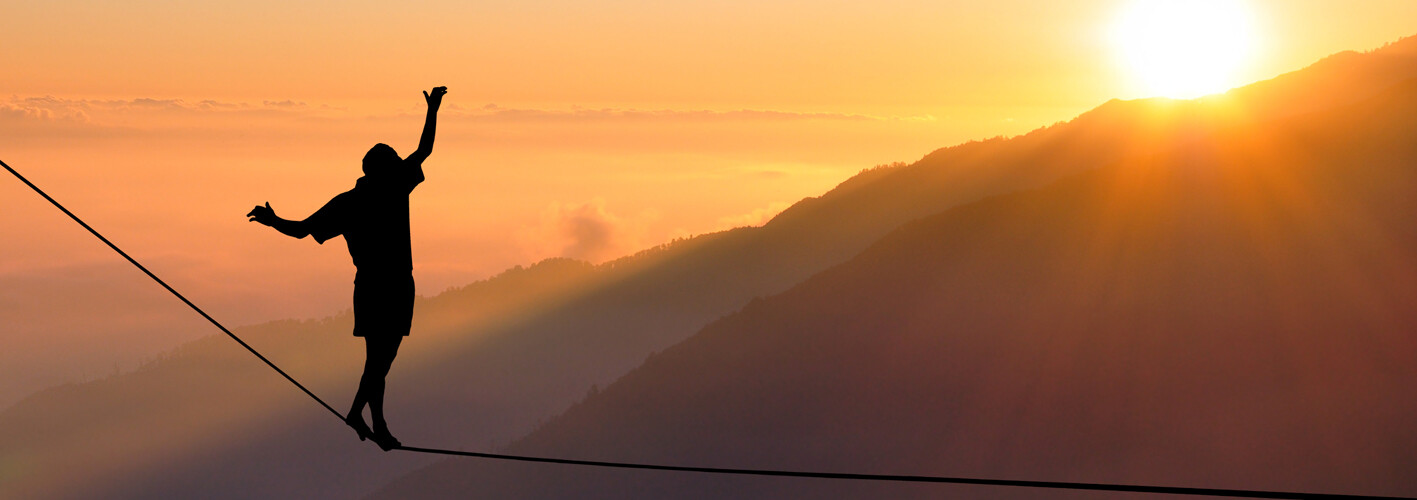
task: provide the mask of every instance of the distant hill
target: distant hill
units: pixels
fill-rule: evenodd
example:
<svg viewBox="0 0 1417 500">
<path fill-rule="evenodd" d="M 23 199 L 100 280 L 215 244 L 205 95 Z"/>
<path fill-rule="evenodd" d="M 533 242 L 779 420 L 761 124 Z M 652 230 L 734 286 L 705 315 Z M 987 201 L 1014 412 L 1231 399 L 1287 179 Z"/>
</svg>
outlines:
<svg viewBox="0 0 1417 500">
<path fill-rule="evenodd" d="M 907 224 L 853 259 L 713 323 L 507 448 L 509 453 L 601 460 L 905 474 L 922 474 L 1416 496 L 1417 361 L 1417 204 L 1417 78 L 1349 82 L 1368 95 L 1328 100 L 1333 106 L 1309 113 L 1235 114 L 1235 102 L 1278 102 L 1259 92 L 1280 87 L 1298 96 L 1291 82 L 1333 81 L 1300 72 L 1220 98 L 1193 102 L 1113 102 L 1071 123 L 1132 123 L 1131 131 L 1144 131 L 1147 117 L 1176 118 L 1118 160 L 1035 189 L 985 199 Z M 572 468 L 451 459 L 414 473 L 384 488 L 379 498 L 856 498 L 951 497 L 1030 498 L 1068 495 L 1022 490 L 750 478 Z M 1386 50 L 1318 64 L 1316 70 L 1398 61 L 1411 69 L 1411 38 Z M 989 156 L 1016 155 L 1032 138 L 959 147 L 996 149 Z"/>
<path fill-rule="evenodd" d="M 1196 103 L 1166 101 L 1110 102 L 1075 119 L 1014 138 L 974 142 L 939 150 L 912 164 L 867 170 L 820 197 L 803 200 L 760 228 L 744 228 L 683 240 L 597 267 L 560 260 L 520 270 L 418 303 L 415 331 L 391 374 L 390 412 L 396 432 L 407 444 L 476 449 L 499 448 L 584 397 L 593 385 L 603 386 L 755 298 L 780 293 L 805 279 L 849 259 L 905 223 L 996 195 L 1044 186 L 1063 178 L 1163 150 L 1196 133 L 1213 133 L 1215 123 L 1268 123 L 1299 118 L 1297 103 L 1328 102 L 1331 108 L 1371 99 L 1417 72 L 1374 72 L 1341 101 L 1322 101 L 1332 91 L 1292 84 L 1278 103 L 1239 117 Z M 0 496 L 64 496 L 245 498 L 271 495 L 344 498 L 368 492 L 406 472 L 429 464 L 433 458 L 381 453 L 350 439 L 350 432 L 224 338 L 212 337 L 185 347 L 135 373 L 39 393 L 0 414 Z M 257 346 L 340 408 L 349 401 L 361 356 L 345 315 L 317 322 L 284 322 L 243 330 Z M 1352 67 L 1321 64 L 1274 80 L 1299 82 Z M 1391 48 L 1354 57 L 1384 67 L 1410 59 Z"/>
<path fill-rule="evenodd" d="M 217 334 L 182 346 L 133 372 L 85 383 L 62 386 L 33 395 L 0 414 L 0 498 L 248 497 L 268 495 L 315 497 L 349 496 L 378 484 L 380 477 L 360 478 L 363 467 L 383 466 L 392 475 L 427 461 L 383 462 L 338 425 L 338 421 L 224 335 Z M 485 281 L 449 291 L 431 299 L 419 299 L 415 329 L 422 343 L 404 353 L 411 365 L 435 352 L 430 345 L 462 345 L 478 342 L 478 333 L 533 314 L 595 281 L 593 265 L 556 258 L 528 268 L 515 268 Z M 347 313 L 316 321 L 283 321 L 236 329 L 236 333 L 337 407 L 349 404 L 363 359 L 362 344 L 351 337 L 352 317 Z M 218 465 L 225 469 L 206 475 L 185 472 Z M 343 478 L 333 475 L 342 466 L 353 473 Z M 301 456 L 312 461 L 313 467 L 301 467 Z"/>
</svg>

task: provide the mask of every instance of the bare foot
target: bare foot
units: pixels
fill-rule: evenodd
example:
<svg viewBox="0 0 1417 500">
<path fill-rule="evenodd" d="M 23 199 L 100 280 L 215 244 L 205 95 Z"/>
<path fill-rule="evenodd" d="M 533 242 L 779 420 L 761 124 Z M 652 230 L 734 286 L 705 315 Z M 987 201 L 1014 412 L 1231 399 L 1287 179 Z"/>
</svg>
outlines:
<svg viewBox="0 0 1417 500">
<path fill-rule="evenodd" d="M 390 434 L 386 427 L 380 427 L 376 429 L 371 437 L 375 443 L 379 445 L 382 450 L 387 451 L 401 446 L 401 443 L 394 437 Z"/>
<path fill-rule="evenodd" d="M 358 436 L 361 441 L 374 437 L 373 433 L 365 423 L 361 415 L 357 414 L 352 414 L 345 417 L 345 422 L 357 432 Z"/>
</svg>

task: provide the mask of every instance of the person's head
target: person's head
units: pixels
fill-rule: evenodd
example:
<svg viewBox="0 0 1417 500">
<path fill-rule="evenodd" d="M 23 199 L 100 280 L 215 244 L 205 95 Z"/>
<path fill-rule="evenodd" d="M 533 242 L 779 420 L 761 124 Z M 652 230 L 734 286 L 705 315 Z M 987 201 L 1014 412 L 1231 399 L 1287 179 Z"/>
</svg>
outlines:
<svg viewBox="0 0 1417 500">
<path fill-rule="evenodd" d="M 366 175 L 377 175 L 388 171 L 397 166 L 401 159 L 393 148 L 383 143 L 379 143 L 372 147 L 366 154 L 363 159 L 362 165 L 363 171 Z"/>
</svg>

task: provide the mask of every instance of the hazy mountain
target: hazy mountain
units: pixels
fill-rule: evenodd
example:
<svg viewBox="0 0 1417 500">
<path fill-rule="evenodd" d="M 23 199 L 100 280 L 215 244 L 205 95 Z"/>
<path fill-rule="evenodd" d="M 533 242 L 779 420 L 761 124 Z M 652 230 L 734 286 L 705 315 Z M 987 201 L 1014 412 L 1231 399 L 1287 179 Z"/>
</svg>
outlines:
<svg viewBox="0 0 1417 500">
<path fill-rule="evenodd" d="M 1240 116 L 1211 107 L 1166 101 L 1112 102 L 1073 120 L 1012 139 L 995 139 L 942 149 L 913 164 L 867 170 L 820 197 L 801 201 L 761 228 L 746 228 L 687 239 L 597 267 L 559 261 L 516 271 L 419 303 L 414 333 L 391 373 L 389 407 L 393 428 L 407 444 L 490 450 L 523 435 L 585 395 L 593 384 L 605 385 L 643 362 L 650 353 L 673 346 L 712 321 L 743 307 L 754 297 L 778 293 L 831 266 L 847 260 L 905 222 L 998 194 L 1043 186 L 1058 179 L 1141 155 L 1153 154 L 1217 123 L 1266 122 L 1293 115 L 1294 110 L 1277 105 Z M 428 464 L 432 457 L 383 453 L 351 439 L 352 433 L 225 338 L 213 337 L 194 343 L 135 373 L 46 391 L 0 414 L 0 496 L 58 496 L 103 494 L 113 497 L 198 496 L 211 498 L 264 496 L 345 497 L 367 492 L 408 471 Z M 350 337 L 347 315 L 316 322 L 284 322 L 243 330 L 257 346 L 341 410 L 352 393 L 361 356 L 359 343 Z M 1366 99 L 1402 80 L 1398 71 L 1376 74 L 1353 93 L 1353 99 Z M 1275 81 L 1293 81 L 1347 68 L 1321 64 Z M 1312 104 L 1317 98 L 1295 83 L 1285 99 Z M 1391 48 L 1357 58 L 1386 58 L 1398 50 Z"/>
<path fill-rule="evenodd" d="M 0 498 L 84 497 L 247 497 L 269 495 L 301 497 L 350 496 L 427 460 L 406 456 L 391 460 L 359 442 L 327 412 L 220 333 L 183 346 L 132 372 L 86 383 L 62 386 L 30 396 L 0 415 Z M 597 275 L 588 263 L 551 259 L 526 269 L 513 269 L 491 279 L 418 301 L 415 329 L 421 340 L 403 353 L 412 365 L 435 354 L 434 347 L 477 343 L 480 333 L 554 305 L 556 300 L 593 283 Z M 363 358 L 362 343 L 350 336 L 352 317 L 347 313 L 317 321 L 284 321 L 239 329 L 235 332 L 342 411 L 353 392 Z"/>
<path fill-rule="evenodd" d="M 1115 102 L 1091 114 L 1115 120 L 1131 115 L 1134 130 L 1158 116 L 1178 117 L 1119 160 L 1036 189 L 990 198 L 907 224 L 854 258 L 776 296 L 754 302 L 664 352 L 508 448 L 507 452 L 598 460 L 907 474 L 924 474 L 1394 495 L 1417 495 L 1417 431 L 1417 278 L 1417 78 L 1392 83 L 1362 99 L 1330 99 L 1330 108 L 1307 114 L 1235 112 L 1235 102 L 1276 102 L 1259 90 L 1328 79 L 1298 73 L 1219 99 L 1193 103 Z M 960 496 L 1037 498 L 1042 491 L 930 486 L 907 487 L 811 480 L 725 478 L 691 474 L 613 471 L 452 459 L 405 477 L 382 491 L 384 497 L 584 498 L 882 498 Z M 1325 61 L 1312 69 L 1361 67 L 1372 61 L 1400 61 L 1410 70 L 1412 51 L 1384 52 Z M 1030 143 L 1025 137 L 992 145 L 1001 156 Z M 1378 86 L 1364 79 L 1352 87 L 1368 91 Z"/>
</svg>

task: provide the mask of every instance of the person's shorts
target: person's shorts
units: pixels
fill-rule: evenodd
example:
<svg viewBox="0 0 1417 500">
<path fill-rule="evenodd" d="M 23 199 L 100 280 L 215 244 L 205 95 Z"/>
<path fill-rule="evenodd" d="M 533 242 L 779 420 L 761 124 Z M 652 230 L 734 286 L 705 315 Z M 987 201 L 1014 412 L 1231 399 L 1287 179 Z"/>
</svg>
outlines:
<svg viewBox="0 0 1417 500">
<path fill-rule="evenodd" d="M 353 297 L 353 307 L 355 323 L 353 335 L 359 337 L 388 336 L 409 336 L 413 314 L 415 287 L 412 276 L 402 276 L 373 278 L 361 275 L 356 279 Z"/>
</svg>

